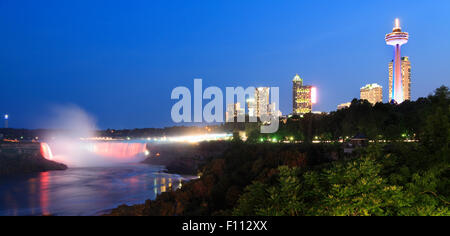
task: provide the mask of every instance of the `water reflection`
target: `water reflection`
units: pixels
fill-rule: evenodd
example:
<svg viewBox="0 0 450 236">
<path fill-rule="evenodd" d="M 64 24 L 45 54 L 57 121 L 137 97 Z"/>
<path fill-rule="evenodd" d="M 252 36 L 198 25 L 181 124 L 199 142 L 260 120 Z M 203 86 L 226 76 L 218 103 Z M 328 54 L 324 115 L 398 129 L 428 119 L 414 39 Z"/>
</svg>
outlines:
<svg viewBox="0 0 450 236">
<path fill-rule="evenodd" d="M 50 181 L 49 172 L 42 172 L 44 173 L 40 173 L 40 177 L 38 183 L 39 181 L 40 187 L 39 189 L 40 193 L 40 207 L 42 210 L 42 214 L 45 215 L 50 215 L 49 206 L 49 191 Z"/>
<path fill-rule="evenodd" d="M 159 176 L 153 179 L 154 183 L 153 182 L 154 189 L 154 193 L 155 195 L 159 194 L 163 192 L 174 190 L 181 188 L 182 184 L 183 178 L 176 178 L 164 176 Z M 173 184 L 176 183 L 175 185 Z"/>
<path fill-rule="evenodd" d="M 160 193 L 180 188 L 184 178 L 178 175 L 174 175 L 161 172 L 163 167 L 143 165 L 128 165 L 117 167 L 78 168 L 61 171 L 55 171 L 17 177 L 0 178 L 0 215 L 95 215 L 123 204 L 135 204 L 142 203 L 148 199 L 153 199 Z"/>
</svg>

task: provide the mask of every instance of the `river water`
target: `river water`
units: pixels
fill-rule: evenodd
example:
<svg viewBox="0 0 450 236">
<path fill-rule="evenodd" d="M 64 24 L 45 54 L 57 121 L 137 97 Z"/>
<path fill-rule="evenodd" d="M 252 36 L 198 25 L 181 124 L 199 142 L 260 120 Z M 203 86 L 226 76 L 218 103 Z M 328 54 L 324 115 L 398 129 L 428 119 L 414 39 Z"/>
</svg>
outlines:
<svg viewBox="0 0 450 236">
<path fill-rule="evenodd" d="M 4 216 L 15 215 L 99 215 L 122 204 L 138 204 L 143 203 L 148 199 L 154 199 L 160 193 L 181 187 L 182 181 L 192 178 L 162 172 L 165 169 L 161 166 L 153 166 L 142 164 L 124 164 L 119 166 L 101 167 L 71 168 L 64 171 L 53 171 L 10 177 L 0 177 L 0 215 Z"/>
</svg>

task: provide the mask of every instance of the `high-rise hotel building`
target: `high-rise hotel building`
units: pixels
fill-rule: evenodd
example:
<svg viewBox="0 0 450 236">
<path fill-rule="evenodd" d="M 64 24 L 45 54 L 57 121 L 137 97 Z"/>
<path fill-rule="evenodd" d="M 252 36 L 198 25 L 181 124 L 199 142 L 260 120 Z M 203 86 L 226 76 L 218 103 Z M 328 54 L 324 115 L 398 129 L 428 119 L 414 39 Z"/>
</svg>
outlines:
<svg viewBox="0 0 450 236">
<path fill-rule="evenodd" d="M 277 107 L 275 101 L 270 101 L 270 87 L 257 87 L 254 92 L 253 97 L 250 96 L 245 102 L 247 104 L 242 104 L 238 102 L 237 103 L 227 104 L 226 115 L 226 122 L 235 122 L 236 118 L 243 117 L 245 118 L 246 114 L 246 109 L 245 105 L 247 106 L 249 118 L 262 118 L 265 116 L 275 116 L 279 117 L 282 116 L 281 111 Z M 243 107 L 240 106 L 243 105 Z"/>
<path fill-rule="evenodd" d="M 245 109 L 240 106 L 242 105 L 238 102 L 236 103 L 227 105 L 226 117 L 226 121 L 229 122 L 234 122 L 235 120 L 235 118 L 237 118 L 240 116 L 245 116 Z"/>
<path fill-rule="evenodd" d="M 402 88 L 403 92 L 404 100 L 411 100 L 411 64 L 409 60 L 409 57 L 402 57 L 401 60 L 401 70 Z M 394 61 L 389 62 L 389 98 L 391 98 L 394 96 L 393 93 L 394 73 Z"/>
<path fill-rule="evenodd" d="M 361 88 L 360 93 L 360 99 L 369 101 L 372 105 L 374 105 L 379 102 L 382 102 L 383 98 L 382 86 L 381 86 L 377 84 L 369 84 Z"/>
<path fill-rule="evenodd" d="M 254 93 L 254 97 L 246 100 L 248 111 L 248 115 L 251 117 L 257 117 L 261 118 L 262 116 L 267 115 L 281 116 L 279 110 L 276 110 L 276 105 L 274 101 L 270 102 L 270 88 L 268 87 L 260 87 L 256 88 Z"/>
<path fill-rule="evenodd" d="M 258 117 L 262 117 L 262 115 L 267 115 L 269 114 L 270 94 L 270 88 L 268 87 L 258 87 L 260 88 L 256 88 L 254 96 L 255 100 L 255 104 L 254 105 L 256 109 L 256 116 Z"/>
<path fill-rule="evenodd" d="M 307 86 L 303 85 L 303 78 L 302 80 L 298 74 L 294 77 L 293 82 L 293 115 L 302 115 L 313 112 L 312 111 L 312 105 L 317 102 L 316 101 L 316 88 L 312 86 Z"/>
</svg>

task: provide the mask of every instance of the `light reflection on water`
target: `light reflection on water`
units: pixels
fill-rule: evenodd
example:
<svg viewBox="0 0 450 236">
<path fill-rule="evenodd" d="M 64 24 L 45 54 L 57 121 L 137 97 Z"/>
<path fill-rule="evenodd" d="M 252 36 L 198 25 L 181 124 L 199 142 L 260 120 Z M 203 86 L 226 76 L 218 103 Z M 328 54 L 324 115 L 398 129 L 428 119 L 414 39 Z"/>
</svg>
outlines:
<svg viewBox="0 0 450 236">
<path fill-rule="evenodd" d="M 155 199 L 157 194 L 181 187 L 181 182 L 184 178 L 178 175 L 162 173 L 162 167 L 136 164 L 132 165 L 109 167 L 74 168 L 63 171 L 54 171 L 14 177 L 0 177 L 0 215 L 96 215 L 123 204 L 139 204 L 148 199 Z"/>
</svg>

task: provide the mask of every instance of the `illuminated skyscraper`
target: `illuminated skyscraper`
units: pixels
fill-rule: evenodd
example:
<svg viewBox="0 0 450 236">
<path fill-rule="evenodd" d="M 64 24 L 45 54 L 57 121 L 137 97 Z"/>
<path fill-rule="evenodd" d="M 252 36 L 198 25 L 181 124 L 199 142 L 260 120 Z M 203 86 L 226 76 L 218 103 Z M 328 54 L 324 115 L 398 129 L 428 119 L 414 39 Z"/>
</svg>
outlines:
<svg viewBox="0 0 450 236">
<path fill-rule="evenodd" d="M 270 88 L 268 87 L 260 87 L 255 89 L 254 96 L 253 98 L 250 98 L 246 100 L 248 111 L 249 118 L 250 117 L 256 117 L 260 118 L 265 115 L 270 115 L 281 116 L 280 114 L 281 112 L 277 109 L 275 101 L 270 102 Z"/>
<path fill-rule="evenodd" d="M 315 104 L 316 102 L 317 91 L 315 87 L 311 86 L 307 86 L 303 85 L 303 78 L 302 80 L 298 74 L 294 77 L 293 82 L 293 114 L 296 115 L 303 115 L 309 113 L 311 113 L 312 109 L 312 104 Z"/>
<path fill-rule="evenodd" d="M 360 99 L 369 101 L 372 105 L 374 105 L 379 102 L 382 102 L 382 97 L 383 99 L 382 92 L 382 86 L 381 86 L 377 84 L 369 84 L 360 89 Z"/>
<path fill-rule="evenodd" d="M 227 106 L 226 117 L 226 121 L 229 122 L 234 122 L 235 118 L 236 118 L 240 116 L 245 116 L 245 109 L 242 108 L 239 102 L 238 103 L 232 104 L 228 104 Z"/>
<path fill-rule="evenodd" d="M 246 100 L 247 104 L 248 112 L 249 117 L 257 117 L 256 111 L 257 112 L 256 106 L 256 102 L 254 98 L 250 98 Z"/>
<path fill-rule="evenodd" d="M 411 64 L 408 57 L 402 57 L 401 61 L 401 65 L 402 71 L 401 69 L 402 78 L 403 92 L 404 96 L 404 100 L 411 100 Z M 393 94 L 393 66 L 393 62 L 392 60 L 389 64 L 389 98 L 392 98 Z"/>
<path fill-rule="evenodd" d="M 402 65 L 401 50 L 401 46 L 407 43 L 409 39 L 409 34 L 405 32 L 402 32 L 400 25 L 399 19 L 396 19 L 395 27 L 393 28 L 393 32 L 386 35 L 385 40 L 388 45 L 394 46 L 393 72 L 393 76 L 392 83 L 390 83 L 390 87 L 392 87 L 389 99 L 391 101 L 393 101 L 399 104 L 403 102 L 407 96 L 404 92 L 404 87 L 406 87 L 402 78 Z"/>
<path fill-rule="evenodd" d="M 255 97 L 256 115 L 257 117 L 261 117 L 263 115 L 267 115 L 269 114 L 270 94 L 270 88 L 268 87 L 260 87 L 258 88 L 257 89 L 256 87 L 254 99 Z"/>
</svg>

